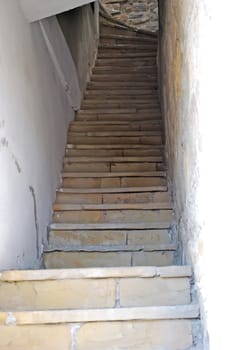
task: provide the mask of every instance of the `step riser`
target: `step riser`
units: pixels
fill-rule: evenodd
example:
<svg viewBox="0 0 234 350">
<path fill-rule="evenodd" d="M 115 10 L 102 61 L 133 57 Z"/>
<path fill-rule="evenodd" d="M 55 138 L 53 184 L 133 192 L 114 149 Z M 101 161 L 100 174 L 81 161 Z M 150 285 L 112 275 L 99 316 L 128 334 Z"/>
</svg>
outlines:
<svg viewBox="0 0 234 350">
<path fill-rule="evenodd" d="M 46 268 L 73 268 L 96 267 L 107 267 L 130 266 L 168 266 L 174 264 L 174 253 L 170 251 L 171 252 L 113 252 L 109 253 L 92 252 L 88 253 L 82 252 L 60 252 L 46 253 L 44 257 L 44 261 Z"/>
<path fill-rule="evenodd" d="M 98 223 L 126 223 L 149 222 L 169 222 L 173 220 L 173 214 L 172 210 L 79 210 L 75 211 L 56 211 L 53 216 L 53 223 L 74 223 L 78 222 L 82 224 L 85 223 L 89 223 L 93 224 Z"/>
<path fill-rule="evenodd" d="M 112 278 L 108 279 L 89 279 L 46 281 L 28 281 L 12 283 L 4 283 L 0 284 L 0 306 L 1 310 L 37 310 L 86 309 L 113 308 L 116 304 L 117 287 L 119 294 L 119 307 L 126 307 L 146 306 L 181 305 L 190 303 L 190 286 L 188 278 L 173 278 L 167 279 L 159 277 L 153 278 L 124 278 L 116 279 Z M 17 294 L 17 299 L 13 298 Z"/>
<path fill-rule="evenodd" d="M 125 125 L 107 125 L 103 124 L 99 125 L 90 125 L 84 126 L 80 123 L 76 125 L 74 124 L 69 126 L 69 132 L 103 132 L 107 131 L 115 133 L 117 132 L 128 131 L 132 132 L 133 131 L 150 131 L 155 132 L 160 131 L 162 130 L 161 123 L 150 124 L 144 123 L 146 124 L 136 125 L 127 124 Z"/>
<path fill-rule="evenodd" d="M 143 150 L 140 149 L 136 150 L 132 149 L 134 150 L 129 149 L 125 150 L 112 150 L 108 149 L 104 150 L 96 149 L 95 154 L 99 157 L 123 156 L 163 156 L 163 151 L 159 149 L 153 150 L 155 149 Z M 66 152 L 66 156 L 71 157 L 88 156 L 86 157 L 93 156 L 94 152 L 93 150 L 79 150 L 67 149 Z"/>
<path fill-rule="evenodd" d="M 113 178 L 64 178 L 63 183 L 63 187 L 70 188 L 106 188 L 117 187 L 121 188 L 130 187 L 156 186 L 167 186 L 167 181 L 162 178 L 149 177 L 145 178 L 137 177 L 133 178 L 123 177 L 124 178 L 115 177 Z"/>
<path fill-rule="evenodd" d="M 159 230 L 101 230 L 97 231 L 93 230 L 84 231 L 80 230 L 72 231 L 67 230 L 63 231 L 57 231 L 51 230 L 49 233 L 49 242 L 50 246 L 55 247 L 59 249 L 67 247 L 80 246 L 104 246 L 123 245 L 123 246 L 127 243 L 132 246 L 137 245 L 146 245 L 150 246 L 153 245 L 162 244 L 166 245 L 171 243 L 170 233 L 169 230 L 164 229 Z"/>
<path fill-rule="evenodd" d="M 129 81 L 123 82 L 124 81 L 112 82 L 92 82 L 92 81 L 87 83 L 87 91 L 91 90 L 92 89 L 103 89 L 107 90 L 112 89 L 117 89 L 121 88 L 127 92 L 132 90 L 151 89 L 158 91 L 158 87 L 157 82 L 153 81 L 133 82 Z"/>
<path fill-rule="evenodd" d="M 84 323 L 80 329 L 80 323 L 70 322 L 74 325 L 65 324 L 55 325 L 42 325 L 44 326 L 31 325 L 20 327 L 14 327 L 0 326 L 1 339 L 0 340 L 0 348 L 12 350 L 21 349 L 28 350 L 32 350 L 32 344 L 37 344 L 37 349 L 50 350 L 54 349 L 59 350 L 70 350 L 74 340 L 80 350 L 110 350 L 121 349 L 135 350 L 137 345 L 138 350 L 172 349 L 183 350 L 191 348 L 193 344 L 192 329 L 192 322 L 189 320 L 163 320 L 149 321 L 144 321 L 105 322 Z"/>
<path fill-rule="evenodd" d="M 73 194 L 61 193 L 57 193 L 56 202 L 58 204 L 99 204 L 113 204 L 113 203 L 117 204 L 124 203 L 122 204 L 133 203 L 170 203 L 170 197 L 168 192 L 153 192 L 131 193 L 120 193 L 116 194 L 112 193 L 108 194 L 109 193 L 100 194 L 102 193 L 96 194 Z"/>
<path fill-rule="evenodd" d="M 76 163 L 68 163 L 64 164 L 64 171 L 71 172 L 92 172 L 90 171 L 99 172 L 107 172 L 109 171 L 113 173 L 123 172 L 127 171 L 134 172 L 134 171 L 139 172 L 163 170 L 165 169 L 165 166 L 161 163 L 126 163 L 128 164 L 122 163 L 117 163 L 107 162 L 105 163 L 92 163 L 88 164 L 82 163 L 84 164 Z"/>
</svg>

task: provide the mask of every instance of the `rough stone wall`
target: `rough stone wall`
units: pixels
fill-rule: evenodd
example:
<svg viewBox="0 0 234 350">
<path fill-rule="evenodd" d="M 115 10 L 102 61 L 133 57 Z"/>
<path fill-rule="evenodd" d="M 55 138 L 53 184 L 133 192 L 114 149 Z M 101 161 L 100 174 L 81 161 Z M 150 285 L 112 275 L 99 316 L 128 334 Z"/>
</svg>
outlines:
<svg viewBox="0 0 234 350">
<path fill-rule="evenodd" d="M 116 19 L 128 25 L 138 29 L 142 29 L 147 30 L 155 33 L 158 29 L 158 0 L 136 0 L 138 1 L 130 0 L 101 0 L 102 4 L 108 13 Z"/>
<path fill-rule="evenodd" d="M 204 332 L 204 345 L 200 348 L 214 350 L 229 349 L 233 344 L 232 336 L 230 307 L 233 308 L 234 289 L 230 280 L 234 240 L 232 224 L 234 191 L 232 185 L 234 176 L 233 157 L 234 142 L 233 137 L 233 118 L 234 112 L 232 95 L 234 70 L 233 66 L 234 52 L 230 45 L 233 35 L 231 14 L 234 6 L 230 3 L 223 6 L 212 0 L 159 0 L 160 26 L 160 56 L 162 105 L 165 118 L 167 153 L 171 183 L 173 188 L 179 238 L 182 244 L 183 262 L 193 264 L 195 275 L 195 284 L 201 304 L 201 314 Z"/>
</svg>

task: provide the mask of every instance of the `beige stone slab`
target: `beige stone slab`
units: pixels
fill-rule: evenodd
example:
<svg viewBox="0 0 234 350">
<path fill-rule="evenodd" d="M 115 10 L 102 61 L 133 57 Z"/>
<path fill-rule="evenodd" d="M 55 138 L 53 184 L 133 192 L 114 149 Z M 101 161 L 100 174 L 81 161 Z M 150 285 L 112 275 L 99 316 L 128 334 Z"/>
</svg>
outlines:
<svg viewBox="0 0 234 350">
<path fill-rule="evenodd" d="M 107 321 L 117 321 L 140 320 L 157 320 L 188 319 L 194 319 L 199 317 L 199 306 L 195 304 L 189 305 L 165 306 L 130 308 L 114 308 L 97 309 L 75 310 L 54 310 L 44 311 L 0 312 L 0 324 L 9 325 L 18 325 L 41 324 L 73 323 L 77 323 Z"/>
<path fill-rule="evenodd" d="M 53 216 L 53 222 L 58 223 L 116 223 L 153 222 L 169 222 L 173 220 L 174 216 L 172 210 L 164 209 L 166 210 L 149 210 L 145 209 L 139 210 L 130 209 L 116 210 L 112 210 L 74 210 L 60 211 L 56 211 Z"/>
<path fill-rule="evenodd" d="M 84 193 L 86 194 L 78 193 L 69 193 L 57 192 L 56 199 L 56 204 L 101 204 L 102 202 L 102 197 L 103 197 L 101 193 Z"/>
<path fill-rule="evenodd" d="M 129 245 L 135 244 L 144 245 L 148 245 L 150 246 L 154 244 L 167 244 L 171 242 L 170 233 L 169 235 L 169 230 L 157 229 L 159 230 L 135 230 L 127 231 L 127 241 Z"/>
<path fill-rule="evenodd" d="M 71 334 L 70 327 L 65 325 L 30 325 L 28 326 L 22 326 L 18 327 L 14 326 L 9 327 L 5 326 L 0 326 L 0 349 L 3 350 L 44 350 L 71 350 Z"/>
<path fill-rule="evenodd" d="M 0 280 L 3 282 L 31 281 L 59 280 L 65 280 L 67 279 L 71 280 L 78 279 L 95 279 L 112 278 L 139 277 L 144 278 L 153 277 L 159 274 L 161 268 L 155 267 L 147 267 L 118 267 L 96 268 L 69 269 L 57 269 L 53 270 L 49 269 L 33 270 L 15 270 L 3 271 L 0 275 Z M 182 271 L 184 266 L 181 266 Z M 172 269 L 173 267 L 167 267 Z M 182 275 L 180 271 L 180 275 Z"/>
<path fill-rule="evenodd" d="M 144 321 L 122 322 L 97 323 L 84 325 L 77 334 L 77 342 L 79 350 L 114 350 L 118 349 L 139 350 L 186 350 L 190 348 L 193 343 L 191 322 L 186 320 L 172 320 L 168 321 Z"/>
<path fill-rule="evenodd" d="M 124 155 L 124 151 L 120 149 L 114 150 L 108 149 L 110 150 L 104 149 L 98 149 L 94 150 L 86 149 L 78 150 L 80 149 L 67 149 L 66 152 L 66 156 L 71 157 L 89 157 L 94 156 L 94 153 L 97 156 L 103 157 L 110 156 L 108 157 L 120 156 Z M 149 155 L 158 155 L 159 153 L 154 152 L 153 154 L 149 150 Z M 134 153 L 137 155 L 137 152 Z"/>
<path fill-rule="evenodd" d="M 119 283 L 119 287 L 120 307 L 126 307 L 130 306 L 132 307 L 139 306 L 176 305 L 185 305 L 190 303 L 190 285 L 189 278 L 170 278 L 166 279 L 164 278 L 156 277 L 154 278 L 149 278 L 145 279 L 137 278 L 130 278 L 120 279 Z"/>
<path fill-rule="evenodd" d="M 39 281 L 25 281 L 14 283 L 0 283 L 0 310 L 43 310 L 66 309 L 77 309 L 114 307 L 115 303 L 116 289 L 116 281 L 113 279 L 85 279 L 67 280 Z"/>
<path fill-rule="evenodd" d="M 116 278 L 137 277 L 146 278 L 159 276 L 162 278 L 187 277 L 192 277 L 192 271 L 191 266 L 185 265 L 179 266 L 170 266 L 160 267 L 150 266 L 128 267 L 118 267 L 96 268 L 67 269 L 59 269 L 51 270 L 47 269 L 35 270 L 12 270 L 4 271 L 0 273 L 0 280 L 3 282 L 30 281 L 53 280 L 73 279 L 108 278 Z"/>
<path fill-rule="evenodd" d="M 144 173 L 143 175 L 142 173 L 142 177 L 125 177 L 121 178 L 121 187 L 130 187 L 157 186 L 166 186 L 167 184 L 166 178 L 153 176 L 151 177 L 145 177 Z"/>
<path fill-rule="evenodd" d="M 166 266 L 173 265 L 174 261 L 174 252 L 172 251 L 166 251 L 162 252 L 132 252 L 133 256 L 132 263 L 133 266 Z"/>
<path fill-rule="evenodd" d="M 126 171 L 135 172 L 156 171 L 157 169 L 157 163 L 147 162 L 142 162 L 138 163 L 111 163 L 110 166 L 110 170 L 115 173 L 122 172 Z"/>
<path fill-rule="evenodd" d="M 54 223 L 49 225 L 49 229 L 52 230 L 64 231 L 65 230 L 103 230 L 101 229 L 108 230 L 120 230 L 122 229 L 127 230 L 127 229 L 134 230 L 139 229 L 137 230 L 148 229 L 167 229 L 171 227 L 172 223 L 170 222 L 138 222 L 136 223 L 111 223 L 97 224 L 99 223 L 91 224 L 69 223 Z"/>
<path fill-rule="evenodd" d="M 123 230 L 122 231 L 110 230 L 102 230 L 84 231 L 49 231 L 49 244 L 52 246 L 59 247 L 63 248 L 69 246 L 69 247 L 74 246 L 91 246 L 106 245 L 104 246 L 113 245 L 124 245 L 126 242 L 127 232 Z"/>
<path fill-rule="evenodd" d="M 53 252 L 44 254 L 44 261 L 46 268 L 52 269 L 61 268 L 71 268 L 106 267 L 110 267 L 131 266 L 131 252 Z"/>
<path fill-rule="evenodd" d="M 110 150 L 117 149 L 122 149 L 124 150 L 135 149 L 139 150 L 138 149 L 142 150 L 143 149 L 145 150 L 152 149 L 152 146 L 150 145 L 138 144 L 120 144 L 122 145 L 114 144 L 103 144 L 99 145 L 85 144 L 69 144 L 68 142 L 67 147 L 67 149 L 80 149 L 78 150 L 85 149 L 90 149 L 94 150 L 99 149 L 112 149 Z M 162 145 L 155 145 L 154 144 L 153 149 L 156 149 L 163 150 L 164 146 Z"/>
<path fill-rule="evenodd" d="M 109 188 L 114 187 L 112 188 L 120 187 L 120 179 L 119 177 L 107 178 L 82 178 L 76 177 L 78 178 L 73 177 L 75 178 L 64 178 L 63 181 L 63 187 L 72 188 L 79 188 L 83 189 L 92 188 Z"/>
<path fill-rule="evenodd" d="M 131 193 L 103 194 L 103 203 L 109 204 L 114 203 L 141 203 L 139 204 L 148 203 L 153 203 L 168 204 L 170 201 L 170 197 L 168 192 L 155 192 L 149 191 L 151 192 Z"/>
<path fill-rule="evenodd" d="M 99 178 L 120 177 L 124 177 L 122 178 L 129 177 L 133 178 L 138 177 L 142 178 L 149 177 L 156 177 L 154 178 L 161 177 L 166 177 L 166 172 L 164 171 L 156 171 L 138 172 L 134 172 L 129 171 L 125 172 L 120 172 L 117 174 L 112 173 L 108 172 L 98 173 L 86 172 L 88 173 L 70 172 L 65 172 L 61 175 L 65 178 L 90 178 L 92 179 Z"/>
<path fill-rule="evenodd" d="M 125 194 L 133 192 L 139 192 L 137 193 L 144 192 L 151 192 L 149 191 L 156 192 L 165 192 L 168 190 L 167 186 L 145 186 L 143 187 L 128 187 L 122 188 L 118 187 L 108 188 L 61 188 L 57 191 L 63 193 L 70 193 L 77 194 L 84 193 L 82 194 L 93 193 L 120 193 Z"/>
<path fill-rule="evenodd" d="M 65 157 L 64 159 L 64 163 L 72 163 L 77 162 L 77 163 L 81 162 L 88 163 L 90 162 L 99 163 L 109 162 L 114 163 L 129 163 L 133 162 L 136 163 L 143 162 L 143 163 L 147 162 L 152 163 L 161 162 L 163 161 L 163 157 L 159 156 L 153 157 L 111 157 L 106 156 L 104 157 L 100 157 L 96 156 L 90 157 Z"/>
<path fill-rule="evenodd" d="M 85 136 L 90 137 L 107 137 L 118 136 L 122 137 L 127 136 L 125 137 L 138 136 L 145 136 L 143 137 L 152 136 L 161 136 L 162 132 L 160 131 L 155 130 L 145 131 L 133 131 L 129 129 L 130 130 L 125 131 L 121 130 L 119 131 L 115 129 L 114 130 L 108 131 L 90 131 L 92 130 L 86 131 L 71 131 L 68 133 L 68 137 L 81 137 Z"/>
<path fill-rule="evenodd" d="M 104 163 L 91 163 L 93 162 L 87 163 L 78 163 L 68 162 L 64 164 L 63 169 L 64 172 L 78 172 L 80 173 L 85 172 L 83 173 L 90 172 L 106 172 L 110 171 L 110 165 L 108 162 Z M 156 168 L 153 169 L 156 170 Z"/>
<path fill-rule="evenodd" d="M 54 211 L 72 211 L 77 210 L 75 211 L 86 210 L 115 210 L 132 209 L 145 210 L 143 209 L 150 210 L 154 210 L 171 209 L 171 207 L 170 203 L 122 203 L 94 204 L 70 204 L 66 203 L 64 204 L 59 203 L 55 203 L 53 207 Z"/>
</svg>

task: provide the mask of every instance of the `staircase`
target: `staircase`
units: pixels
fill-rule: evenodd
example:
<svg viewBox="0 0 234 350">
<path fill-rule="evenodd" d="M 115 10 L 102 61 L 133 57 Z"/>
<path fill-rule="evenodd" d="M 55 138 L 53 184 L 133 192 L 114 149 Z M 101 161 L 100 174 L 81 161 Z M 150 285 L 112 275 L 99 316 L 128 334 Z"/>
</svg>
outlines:
<svg viewBox="0 0 234 350">
<path fill-rule="evenodd" d="M 44 270 L 6 271 L 0 274 L 0 349 L 112 350 L 119 349 L 164 350 L 198 350 L 194 330 L 199 324 L 199 309 L 192 299 L 191 286 L 192 272 L 190 266 L 179 266 L 176 237 L 173 230 L 174 222 L 172 202 L 167 186 L 166 166 L 164 156 L 164 140 L 162 116 L 160 112 L 156 63 L 157 37 L 102 23 L 100 44 L 91 80 L 87 85 L 82 107 L 75 120 L 70 124 L 62 178 L 62 187 L 58 190 L 54 210 L 53 221 L 48 229 L 48 245 L 44 253 Z"/>
</svg>

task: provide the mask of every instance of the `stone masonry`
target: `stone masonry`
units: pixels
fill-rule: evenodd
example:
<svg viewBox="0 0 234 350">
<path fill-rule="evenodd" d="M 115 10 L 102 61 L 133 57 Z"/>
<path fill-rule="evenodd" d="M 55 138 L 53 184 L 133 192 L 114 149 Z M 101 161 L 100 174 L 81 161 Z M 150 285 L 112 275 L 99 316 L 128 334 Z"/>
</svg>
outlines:
<svg viewBox="0 0 234 350">
<path fill-rule="evenodd" d="M 142 29 L 154 32 L 158 31 L 158 5 L 157 0 L 139 0 L 135 1 L 131 0 L 101 0 L 101 2 L 106 11 L 115 19 L 120 21 L 130 26 L 138 29 Z"/>
</svg>

